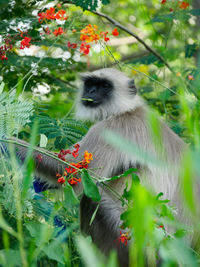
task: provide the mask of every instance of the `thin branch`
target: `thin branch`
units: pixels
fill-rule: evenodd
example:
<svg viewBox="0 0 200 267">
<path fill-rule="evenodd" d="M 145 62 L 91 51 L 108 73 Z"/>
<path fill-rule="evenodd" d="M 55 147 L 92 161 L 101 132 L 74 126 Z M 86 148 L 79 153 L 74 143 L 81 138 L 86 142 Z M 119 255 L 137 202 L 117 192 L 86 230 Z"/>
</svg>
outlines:
<svg viewBox="0 0 200 267">
<path fill-rule="evenodd" d="M 56 81 L 62 83 L 71 87 L 74 89 L 77 89 L 77 87 L 69 82 L 70 81 L 63 80 L 57 77 L 51 75 L 47 75 L 45 76 Z"/>
<path fill-rule="evenodd" d="M 149 46 L 137 35 L 128 29 L 120 23 L 114 19 L 107 15 L 103 13 L 96 11 L 92 11 L 88 9 L 88 11 L 92 12 L 92 13 L 104 18 L 110 22 L 114 25 L 127 33 L 132 36 L 139 42 L 150 52 L 156 56 L 170 71 L 174 73 L 174 72 L 170 66 L 160 54 L 159 54 L 153 49 Z M 62 3 L 74 4 L 73 2 L 65 0 L 63 0 Z"/>
<path fill-rule="evenodd" d="M 146 50 L 136 53 L 123 56 L 120 60 L 120 62 L 123 62 L 133 60 L 140 59 L 141 57 L 148 56 L 150 53 L 147 51 Z M 89 70 L 92 71 L 96 70 L 102 67 L 101 65 L 90 65 L 90 66 Z M 117 62 L 108 62 L 107 65 L 107 67 L 111 67 L 119 63 Z"/>
<path fill-rule="evenodd" d="M 149 51 L 157 57 L 171 72 L 173 72 L 172 68 L 169 65 L 161 55 L 159 54 L 153 49 L 149 46 L 137 35 L 128 29 L 120 23 L 114 19 L 107 15 L 103 13 L 96 11 L 90 11 L 93 13 L 99 16 L 104 18 L 110 22 L 117 27 L 126 32 L 130 35 L 132 36 L 139 42 Z"/>
<path fill-rule="evenodd" d="M 82 173 L 82 169 L 76 167 L 70 163 L 66 162 L 59 158 L 51 152 L 49 152 L 40 148 L 33 146 L 32 145 L 19 142 L 15 139 L 4 139 L 0 138 L 0 142 L 10 144 L 21 146 L 27 148 L 33 148 L 35 152 L 37 152 L 41 154 L 49 157 L 69 167 L 69 166 L 75 169 L 79 172 Z M 95 172 L 93 171 L 96 170 L 92 168 L 87 170 L 95 175 L 95 176 L 90 175 L 92 179 L 104 185 L 115 197 L 119 197 L 119 201 L 120 199 L 122 202 L 123 198 L 120 195 L 107 184 L 105 182 L 105 177 L 97 176 Z"/>
</svg>

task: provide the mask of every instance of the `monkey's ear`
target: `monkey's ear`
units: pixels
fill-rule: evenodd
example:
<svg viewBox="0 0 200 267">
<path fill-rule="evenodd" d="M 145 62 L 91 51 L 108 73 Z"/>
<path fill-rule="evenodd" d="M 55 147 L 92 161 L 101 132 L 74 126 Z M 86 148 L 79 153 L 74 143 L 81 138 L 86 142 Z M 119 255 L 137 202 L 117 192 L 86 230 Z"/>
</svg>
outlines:
<svg viewBox="0 0 200 267">
<path fill-rule="evenodd" d="M 128 87 L 131 93 L 135 95 L 136 93 L 137 95 L 137 88 L 136 88 L 134 79 L 130 79 L 128 83 Z"/>
</svg>

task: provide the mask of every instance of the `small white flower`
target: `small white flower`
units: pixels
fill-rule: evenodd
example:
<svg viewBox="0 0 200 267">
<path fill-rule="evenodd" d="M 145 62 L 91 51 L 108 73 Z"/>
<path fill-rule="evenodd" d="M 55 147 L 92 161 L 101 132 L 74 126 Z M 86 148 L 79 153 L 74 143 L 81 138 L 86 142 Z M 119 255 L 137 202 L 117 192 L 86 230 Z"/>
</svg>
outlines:
<svg viewBox="0 0 200 267">
<path fill-rule="evenodd" d="M 69 59 L 71 57 L 71 53 L 67 51 L 65 51 L 62 56 L 62 59 L 65 60 Z"/>
<path fill-rule="evenodd" d="M 80 62 L 81 60 L 80 54 L 76 53 L 75 53 L 73 57 L 73 60 L 76 62 Z"/>
</svg>

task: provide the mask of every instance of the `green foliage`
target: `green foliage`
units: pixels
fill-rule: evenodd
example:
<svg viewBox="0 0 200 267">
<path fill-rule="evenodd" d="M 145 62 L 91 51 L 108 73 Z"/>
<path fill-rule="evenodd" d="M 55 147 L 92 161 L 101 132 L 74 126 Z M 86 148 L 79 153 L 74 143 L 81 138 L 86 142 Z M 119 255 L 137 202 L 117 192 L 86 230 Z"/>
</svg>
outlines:
<svg viewBox="0 0 200 267">
<path fill-rule="evenodd" d="M 200 14 L 200 9 L 195 9 L 191 10 L 182 10 L 174 12 L 169 14 L 165 14 L 157 16 L 152 19 L 151 20 L 149 23 L 162 22 L 170 21 L 175 19 L 182 20 L 188 20 L 191 16 L 191 15 L 195 16 L 199 16 Z"/>
<path fill-rule="evenodd" d="M 110 1 L 108 0 L 99 0 L 101 1 L 95 0 L 73 0 L 73 2 L 74 4 L 83 8 L 83 10 L 86 10 L 87 9 L 92 11 L 97 9 L 96 8 L 98 7 L 98 2 L 102 2 L 102 4 L 107 5 L 105 4 L 109 4 Z"/>
<path fill-rule="evenodd" d="M 200 12 L 198 0 L 189 1 L 190 6 L 185 10 L 173 6 L 179 2 L 167 1 L 166 5 L 158 4 L 162 1 L 146 0 L 137 1 L 79 0 L 70 1 L 75 5 L 66 4 L 61 6 L 66 10 L 69 17 L 64 26 L 65 32 L 64 38 L 41 35 L 43 24 L 38 23 L 37 17 L 33 16 L 33 10 L 43 12 L 51 1 L 45 0 L 38 7 L 38 1 L 9 1 L 1 0 L 0 5 L 0 25 L 1 37 L 8 34 L 20 42 L 22 38 L 18 29 L 22 22 L 31 24 L 27 34 L 25 29 L 23 34 L 32 37 L 31 43 L 37 46 L 45 55 L 20 56 L 19 53 L 24 51 L 13 49 L 7 62 L 0 60 L 1 73 L 0 78 L 3 82 L 0 87 L 0 138 L 19 134 L 20 138 L 29 138 L 34 131 L 33 124 L 37 120 L 41 146 L 59 150 L 78 142 L 88 130 L 88 126 L 71 118 L 72 104 L 77 85 L 76 80 L 79 72 L 96 69 L 98 67 L 113 65 L 120 60 L 119 66 L 135 79 L 139 92 L 153 108 L 157 110 L 172 129 L 187 141 L 191 149 L 183 157 L 181 165 L 180 182 L 183 202 L 191 222 L 190 228 L 176 220 L 176 207 L 172 207 L 161 191 L 157 196 L 142 185 L 135 169 L 129 169 L 122 175 L 104 178 L 104 183 L 131 175 L 133 183 L 130 189 L 126 188 L 123 195 L 119 200 L 127 210 L 122 214 L 123 226 L 129 228 L 128 233 L 133 243 L 130 249 L 131 264 L 135 266 L 155 266 L 159 254 L 163 266 L 174 266 L 178 265 L 199 266 L 199 250 L 194 251 L 185 244 L 191 231 L 199 236 L 199 199 L 194 189 L 196 182 L 196 174 L 200 175 L 199 167 L 200 157 L 200 132 L 199 117 L 200 111 L 199 94 L 200 90 L 199 69 L 199 18 Z M 117 266 L 116 254 L 111 254 L 107 261 L 92 244 L 90 239 L 80 237 L 77 208 L 79 201 L 70 185 L 66 185 L 62 196 L 57 197 L 55 191 L 46 191 L 40 194 L 34 192 L 32 182 L 34 166 L 31 160 L 32 149 L 29 149 L 28 156 L 23 167 L 19 166 L 15 159 L 0 159 L 0 265 L 5 266 L 80 266 Z M 88 24 L 95 24 L 105 32 L 116 26 L 80 9 L 95 11 L 99 5 L 110 5 L 102 7 L 104 13 L 119 21 L 136 34 L 161 55 L 171 67 L 174 72 L 170 72 L 156 56 L 146 50 L 137 42 L 129 43 L 128 35 L 120 31 L 119 40 L 115 39 L 113 46 L 103 47 L 100 53 L 93 51 L 92 56 L 74 60 L 75 51 L 68 49 L 67 42 L 76 43 L 80 40 L 80 30 Z M 104 134 L 107 142 L 126 153 L 158 168 L 167 167 L 161 158 L 157 159 L 115 133 L 108 132 Z M 84 193 L 95 201 L 99 201 L 101 196 L 94 178 L 85 169 L 82 173 Z M 150 115 L 149 120 L 153 143 L 162 143 L 161 132 L 154 117 Z M 50 93 L 36 95 L 33 90 L 44 82 L 50 86 Z M 72 55 L 69 59 L 57 58 L 54 54 L 57 48 Z M 34 112 L 32 98 L 40 105 L 45 102 L 46 106 Z M 94 220 L 99 208 L 98 204 L 90 222 Z M 58 25 L 53 22 L 49 27 L 54 30 Z M 36 131 L 31 142 L 33 146 L 36 135 Z M 59 225 L 55 225 L 56 218 L 59 218 Z M 77 29 L 76 33 L 72 34 L 72 29 Z M 138 58 L 138 52 L 144 55 Z M 189 74 L 194 77 L 189 81 Z M 138 74 L 132 71 L 138 69 Z M 11 89 L 16 87 L 16 93 Z M 174 11 L 169 13 L 171 7 Z M 140 68 L 141 63 L 145 68 Z"/>
<path fill-rule="evenodd" d="M 60 150 L 61 149 L 76 143 L 77 142 L 84 136 L 87 131 L 88 128 L 82 123 L 76 120 L 72 119 L 65 118 L 61 119 L 57 119 L 51 118 L 48 114 L 42 113 L 41 113 L 35 116 L 34 120 L 38 121 L 39 125 L 39 133 L 41 134 L 45 134 L 48 138 L 49 139 L 54 139 L 54 144 L 55 148 Z"/>
<path fill-rule="evenodd" d="M 72 186 L 71 186 L 67 183 L 64 190 L 65 200 L 65 205 L 71 205 L 78 204 L 79 202 L 72 188 Z"/>
<path fill-rule="evenodd" d="M 17 134 L 19 131 L 20 127 L 25 126 L 29 121 L 30 123 L 30 115 L 33 114 L 33 105 L 30 101 L 17 98 L 16 93 L 14 90 L 12 92 L 8 93 L 2 91 L 3 89 L 3 84 L 1 84 L 0 101 L 0 114 L 1 112 L 0 121 L 0 137 Z"/>
<path fill-rule="evenodd" d="M 87 170 L 83 169 L 82 174 L 82 179 L 83 189 L 86 196 L 90 198 L 94 201 L 100 201 L 101 197 L 99 193 L 97 185 L 96 185 L 89 174 Z"/>
</svg>

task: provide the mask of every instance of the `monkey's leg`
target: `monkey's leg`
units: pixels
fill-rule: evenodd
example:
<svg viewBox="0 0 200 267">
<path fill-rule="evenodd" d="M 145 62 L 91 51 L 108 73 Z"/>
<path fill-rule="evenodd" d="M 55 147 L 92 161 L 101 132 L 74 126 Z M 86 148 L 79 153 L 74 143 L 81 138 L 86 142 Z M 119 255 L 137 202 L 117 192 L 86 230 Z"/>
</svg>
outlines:
<svg viewBox="0 0 200 267">
<path fill-rule="evenodd" d="M 121 223 L 120 217 L 122 210 L 121 210 L 119 202 L 114 201 L 106 192 L 103 192 L 101 200 L 99 203 L 91 200 L 91 199 L 84 195 L 83 196 L 80 203 L 80 223 L 81 231 L 86 234 L 91 236 L 93 241 L 98 247 L 105 255 L 109 255 L 111 250 L 116 250 L 117 252 L 119 263 L 121 267 L 129 267 L 128 244 L 121 243 L 119 239 L 120 235 L 120 231 L 123 232 L 120 228 Z M 97 208 L 94 220 L 92 222 L 91 219 Z"/>
</svg>

